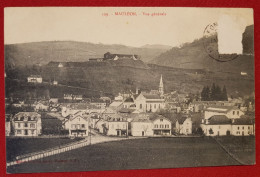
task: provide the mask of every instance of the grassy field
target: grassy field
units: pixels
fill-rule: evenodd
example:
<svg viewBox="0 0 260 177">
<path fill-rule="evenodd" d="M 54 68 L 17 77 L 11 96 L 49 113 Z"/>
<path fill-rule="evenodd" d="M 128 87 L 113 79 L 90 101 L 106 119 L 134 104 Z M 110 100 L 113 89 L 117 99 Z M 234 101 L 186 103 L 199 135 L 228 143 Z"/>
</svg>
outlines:
<svg viewBox="0 0 260 177">
<path fill-rule="evenodd" d="M 10 173 L 48 172 L 82 171 L 114 170 L 131 169 L 169 168 L 202 166 L 213 166 L 236 165 L 242 165 L 235 160 L 219 146 L 214 139 L 210 138 L 148 138 L 146 139 L 139 139 L 104 143 L 92 145 L 61 154 L 48 157 L 41 160 L 39 160 L 10 167 L 6 170 Z"/>
<path fill-rule="evenodd" d="M 16 156 L 26 154 L 43 150 L 50 148 L 55 147 L 69 143 L 79 140 L 79 139 L 59 138 L 6 138 L 6 156 L 7 162 L 14 160 Z"/>
</svg>

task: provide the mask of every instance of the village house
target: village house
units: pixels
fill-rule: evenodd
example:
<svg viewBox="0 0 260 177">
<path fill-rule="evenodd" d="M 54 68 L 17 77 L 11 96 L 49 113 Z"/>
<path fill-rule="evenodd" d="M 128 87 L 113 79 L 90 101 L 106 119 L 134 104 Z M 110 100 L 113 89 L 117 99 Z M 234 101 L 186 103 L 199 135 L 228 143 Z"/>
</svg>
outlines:
<svg viewBox="0 0 260 177">
<path fill-rule="evenodd" d="M 35 107 L 35 111 L 48 111 L 49 109 L 49 102 L 47 101 L 38 101 L 35 105 L 34 109 Z"/>
<path fill-rule="evenodd" d="M 163 134 L 163 136 L 167 135 L 168 136 L 172 135 L 172 122 L 168 119 L 160 115 L 158 116 L 150 117 L 151 122 L 152 120 L 153 126 L 153 135 L 158 136 L 158 135 L 162 136 Z"/>
<path fill-rule="evenodd" d="M 205 114 L 204 118 L 207 119 L 208 119 L 214 115 L 223 115 L 227 116 L 227 118 L 231 119 L 235 119 L 240 118 L 243 114 L 244 116 L 244 112 L 241 111 L 238 107 L 230 106 L 213 106 L 206 108 L 204 114 Z"/>
<path fill-rule="evenodd" d="M 175 128 L 176 133 L 186 135 L 192 134 L 192 121 L 190 117 L 182 117 L 176 121 L 176 130 Z"/>
<path fill-rule="evenodd" d="M 81 114 L 77 114 L 72 116 L 68 119 L 63 122 L 65 130 L 69 130 L 69 136 L 78 137 L 82 137 L 88 136 L 88 128 L 89 130 L 88 118 L 84 116 Z"/>
<path fill-rule="evenodd" d="M 255 135 L 255 126 L 254 119 L 246 118 L 245 117 L 236 119 L 229 119 L 227 116 L 223 115 L 214 115 L 208 119 L 204 119 L 202 122 L 201 127 L 203 131 L 206 136 L 225 136 L 229 135 L 238 136 L 244 136 Z"/>
<path fill-rule="evenodd" d="M 134 99 L 130 97 L 128 98 L 126 98 L 123 103 L 123 108 L 132 109 L 136 109 L 136 104 L 135 106 Z"/>
<path fill-rule="evenodd" d="M 42 130 L 41 115 L 35 112 L 19 112 L 13 117 L 13 121 L 14 135 L 17 136 L 37 136 L 41 134 Z"/>
<path fill-rule="evenodd" d="M 101 99 L 92 99 L 90 104 L 95 106 L 100 109 L 105 109 L 107 105 L 106 102 Z"/>
<path fill-rule="evenodd" d="M 83 96 L 81 95 L 68 94 L 64 94 L 64 100 L 75 100 L 82 101 L 83 100 Z"/>
<path fill-rule="evenodd" d="M 99 115 L 95 114 L 94 115 L 90 115 L 89 120 L 89 126 L 94 129 L 96 125 L 97 122 L 101 119 Z"/>
<path fill-rule="evenodd" d="M 131 121 L 131 135 L 134 136 L 153 136 L 153 127 L 154 129 L 153 123 L 150 119 L 144 116 L 145 117 L 139 117 Z"/>
<path fill-rule="evenodd" d="M 42 83 L 42 77 L 39 75 L 32 75 L 28 77 L 27 78 L 28 83 Z"/>
<path fill-rule="evenodd" d="M 201 126 L 201 127 L 203 131 L 206 136 L 220 136 L 231 135 L 231 126 L 232 120 L 230 119 L 225 115 L 214 115 L 207 119 L 203 119 Z"/>
<path fill-rule="evenodd" d="M 117 114 L 112 116 L 107 117 L 105 121 L 106 121 L 105 126 L 107 130 L 106 131 L 106 135 L 119 136 L 128 136 L 128 124 L 127 119 Z"/>
<path fill-rule="evenodd" d="M 235 136 L 244 136 L 255 135 L 255 123 L 254 119 L 245 117 L 238 119 L 234 119 L 232 122 L 231 134 Z"/>
</svg>

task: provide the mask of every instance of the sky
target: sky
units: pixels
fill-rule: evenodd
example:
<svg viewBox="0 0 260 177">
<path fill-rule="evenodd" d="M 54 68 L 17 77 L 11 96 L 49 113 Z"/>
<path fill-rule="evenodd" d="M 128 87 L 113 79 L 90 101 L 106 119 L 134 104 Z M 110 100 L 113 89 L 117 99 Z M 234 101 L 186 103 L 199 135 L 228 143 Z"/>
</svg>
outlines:
<svg viewBox="0 0 260 177">
<path fill-rule="evenodd" d="M 243 31 L 246 26 L 253 24 L 253 9 L 245 8 L 188 8 L 142 7 L 62 7 L 10 7 L 4 9 L 4 40 L 5 44 L 23 43 L 45 41 L 62 41 L 67 40 L 108 44 L 121 44 L 130 46 L 139 47 L 148 44 L 158 44 L 174 46 L 178 46 L 184 43 L 189 42 L 202 37 L 205 27 L 212 23 L 217 22 L 225 16 L 228 16 Z M 115 15 L 119 12 L 131 12 L 137 16 Z M 152 16 L 153 13 L 161 13 L 161 16 Z"/>
</svg>

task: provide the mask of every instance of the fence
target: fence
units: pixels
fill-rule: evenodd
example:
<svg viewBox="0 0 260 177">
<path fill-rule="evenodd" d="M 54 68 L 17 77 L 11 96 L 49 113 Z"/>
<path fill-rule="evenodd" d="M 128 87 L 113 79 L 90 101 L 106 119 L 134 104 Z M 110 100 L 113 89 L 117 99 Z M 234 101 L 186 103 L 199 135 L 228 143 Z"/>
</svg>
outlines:
<svg viewBox="0 0 260 177">
<path fill-rule="evenodd" d="M 7 167 L 19 164 L 26 162 L 33 161 L 33 160 L 42 159 L 42 158 L 65 152 L 82 147 L 83 147 L 88 145 L 88 141 L 86 139 L 76 142 L 65 145 L 63 145 L 59 147 L 52 148 L 45 150 L 28 154 L 22 155 L 21 156 L 17 156 L 15 161 L 9 162 L 7 163 Z"/>
</svg>

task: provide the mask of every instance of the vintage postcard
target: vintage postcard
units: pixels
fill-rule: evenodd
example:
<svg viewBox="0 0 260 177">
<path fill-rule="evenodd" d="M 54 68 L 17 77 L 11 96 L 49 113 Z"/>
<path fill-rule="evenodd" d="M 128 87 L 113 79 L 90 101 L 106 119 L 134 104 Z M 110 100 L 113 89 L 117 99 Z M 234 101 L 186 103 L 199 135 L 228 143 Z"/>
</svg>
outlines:
<svg viewBox="0 0 260 177">
<path fill-rule="evenodd" d="M 254 29 L 253 8 L 225 8 L 119 7 L 12 7 L 4 9 L 5 101 L 6 173 L 27 173 L 146 169 L 241 165 L 255 165 L 255 97 L 254 54 Z"/>
</svg>

